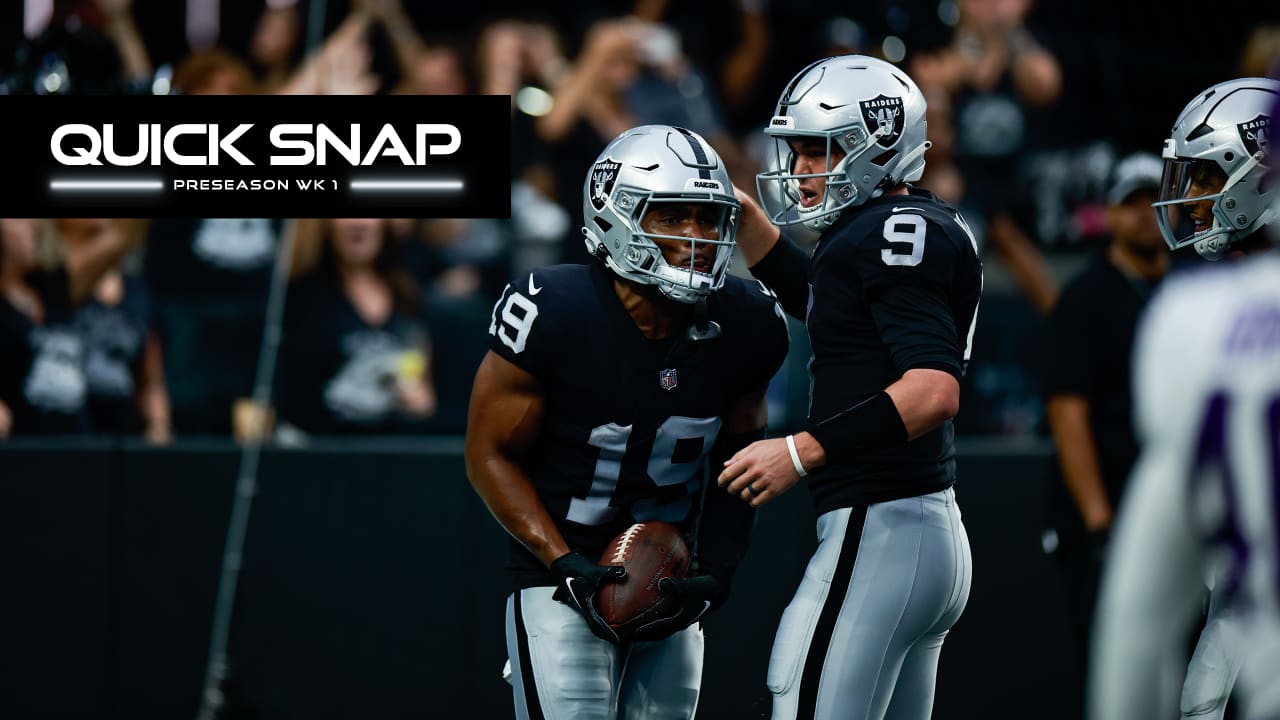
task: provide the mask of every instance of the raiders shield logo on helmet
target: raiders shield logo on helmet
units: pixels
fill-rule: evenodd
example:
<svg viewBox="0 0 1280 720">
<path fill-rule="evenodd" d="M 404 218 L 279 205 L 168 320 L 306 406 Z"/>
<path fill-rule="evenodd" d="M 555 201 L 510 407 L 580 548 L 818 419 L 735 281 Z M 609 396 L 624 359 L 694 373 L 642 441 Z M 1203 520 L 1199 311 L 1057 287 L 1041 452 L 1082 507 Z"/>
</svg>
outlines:
<svg viewBox="0 0 1280 720">
<path fill-rule="evenodd" d="M 860 101 L 860 107 L 868 131 L 873 134 L 880 132 L 885 133 L 878 136 L 877 141 L 882 147 L 889 148 L 896 144 L 901 137 L 904 124 L 903 101 L 901 97 L 887 97 L 879 94 L 875 99 Z M 888 131 L 881 130 L 888 127 Z"/>
<path fill-rule="evenodd" d="M 590 201 L 595 209 L 599 211 L 605 207 L 614 187 L 621 162 L 614 161 L 610 156 L 595 164 L 592 171 Z"/>
<path fill-rule="evenodd" d="M 1242 123 L 1237 126 L 1243 143 L 1246 149 L 1251 156 L 1261 151 L 1265 154 L 1269 152 L 1269 143 L 1271 127 L 1271 118 L 1265 115 L 1260 114 L 1248 122 Z"/>
</svg>

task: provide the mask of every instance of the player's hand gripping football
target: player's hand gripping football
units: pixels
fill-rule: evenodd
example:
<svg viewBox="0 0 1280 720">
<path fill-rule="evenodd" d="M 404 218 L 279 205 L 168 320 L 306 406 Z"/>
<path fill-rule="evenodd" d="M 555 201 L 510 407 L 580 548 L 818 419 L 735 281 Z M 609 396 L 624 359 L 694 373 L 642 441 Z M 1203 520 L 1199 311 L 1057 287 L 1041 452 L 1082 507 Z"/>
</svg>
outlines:
<svg viewBox="0 0 1280 720">
<path fill-rule="evenodd" d="M 613 644 L 621 642 L 619 636 L 599 614 L 596 599 L 603 584 L 622 581 L 626 574 L 624 567 L 598 565 L 576 551 L 572 551 L 555 560 L 548 569 L 561 580 L 553 597 L 558 601 L 566 603 L 582 614 L 593 634 Z"/>
<path fill-rule="evenodd" d="M 682 579 L 665 578 L 659 582 L 659 591 L 677 597 L 678 604 L 672 614 L 636 629 L 632 639 L 636 641 L 657 641 L 662 640 L 688 627 L 699 620 L 707 613 L 721 606 L 727 598 L 729 590 L 727 585 L 711 574 L 701 574 Z"/>
</svg>

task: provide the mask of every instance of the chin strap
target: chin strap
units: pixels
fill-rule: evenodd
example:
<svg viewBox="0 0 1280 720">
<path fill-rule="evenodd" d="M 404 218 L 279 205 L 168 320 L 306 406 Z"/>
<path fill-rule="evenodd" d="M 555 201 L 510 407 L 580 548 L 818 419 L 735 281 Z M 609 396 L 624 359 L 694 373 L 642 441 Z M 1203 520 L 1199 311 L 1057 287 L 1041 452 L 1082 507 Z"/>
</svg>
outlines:
<svg viewBox="0 0 1280 720">
<path fill-rule="evenodd" d="M 692 341 L 698 341 L 715 339 L 721 336 L 721 329 L 717 322 L 709 320 L 709 311 L 706 297 L 699 297 L 694 304 L 694 324 L 688 328 L 687 338 Z"/>
<path fill-rule="evenodd" d="M 1204 259 L 1210 261 L 1217 261 L 1226 256 L 1230 246 L 1230 238 L 1228 233 L 1222 233 L 1194 242 L 1194 248 L 1198 255 Z"/>
</svg>

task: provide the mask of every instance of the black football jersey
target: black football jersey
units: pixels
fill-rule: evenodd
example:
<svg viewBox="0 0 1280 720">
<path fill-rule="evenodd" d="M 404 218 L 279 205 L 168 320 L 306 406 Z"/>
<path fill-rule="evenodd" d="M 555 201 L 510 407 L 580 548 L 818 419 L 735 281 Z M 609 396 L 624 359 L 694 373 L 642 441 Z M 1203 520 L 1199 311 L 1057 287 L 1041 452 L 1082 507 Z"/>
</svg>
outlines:
<svg viewBox="0 0 1280 720">
<path fill-rule="evenodd" d="M 598 558 L 611 539 L 635 522 L 660 519 L 691 531 L 704 484 L 704 462 L 722 428 L 722 417 L 742 395 L 769 382 L 783 362 L 789 346 L 786 322 L 774 296 L 759 282 L 732 277 L 708 301 L 709 316 L 721 329 L 717 339 L 692 341 L 683 335 L 654 341 L 643 336 L 616 296 L 611 273 L 597 265 L 559 265 L 535 270 L 508 285 L 495 305 L 489 330 L 491 350 L 535 376 L 541 385 L 545 408 L 540 431 L 523 467 L 569 546 L 590 558 Z M 540 561 L 512 538 L 508 565 L 518 588 L 555 584 Z"/>
<path fill-rule="evenodd" d="M 807 271 L 767 262 L 754 268 L 765 282 L 790 291 L 778 293 L 788 313 L 805 319 L 812 344 L 810 422 L 818 423 L 887 388 L 911 368 L 939 369 L 961 378 L 967 364 L 982 284 L 982 267 L 973 235 L 958 212 L 927 191 L 910 187 L 910 195 L 885 195 L 847 212 L 820 237 L 807 268 L 808 297 L 783 275 Z M 954 428 L 950 420 L 906 445 L 869 452 L 853 463 L 823 467 L 809 478 L 817 512 L 925 494 L 949 487 L 955 480 Z M 793 250 L 790 257 L 804 257 Z"/>
</svg>

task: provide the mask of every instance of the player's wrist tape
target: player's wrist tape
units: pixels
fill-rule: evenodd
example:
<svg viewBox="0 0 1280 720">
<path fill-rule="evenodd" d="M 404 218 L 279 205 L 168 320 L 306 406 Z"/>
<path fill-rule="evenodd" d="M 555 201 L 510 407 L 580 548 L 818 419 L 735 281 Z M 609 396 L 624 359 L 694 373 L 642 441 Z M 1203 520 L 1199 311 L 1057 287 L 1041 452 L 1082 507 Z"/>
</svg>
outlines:
<svg viewBox="0 0 1280 720">
<path fill-rule="evenodd" d="M 800 459 L 794 440 L 794 435 L 786 435 L 786 443 L 795 471 L 800 478 L 806 477 L 808 473 L 805 469 Z"/>
<path fill-rule="evenodd" d="M 882 391 L 819 423 L 810 422 L 806 429 L 824 449 L 827 466 L 854 460 L 866 452 L 903 445 L 907 442 L 908 436 L 904 423 L 891 397 Z"/>
</svg>

